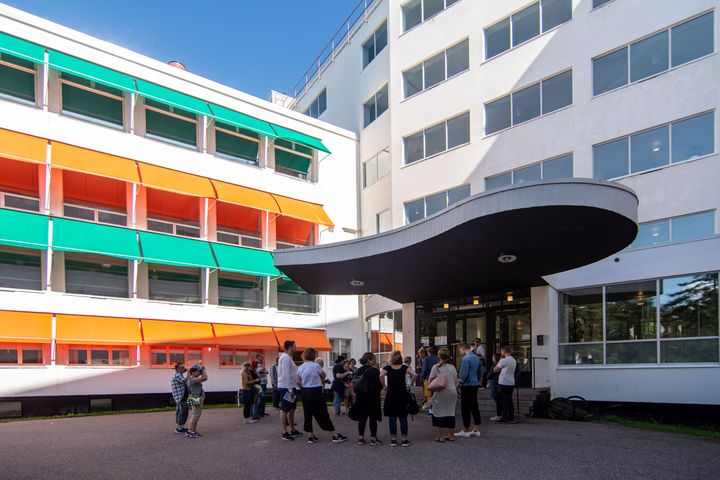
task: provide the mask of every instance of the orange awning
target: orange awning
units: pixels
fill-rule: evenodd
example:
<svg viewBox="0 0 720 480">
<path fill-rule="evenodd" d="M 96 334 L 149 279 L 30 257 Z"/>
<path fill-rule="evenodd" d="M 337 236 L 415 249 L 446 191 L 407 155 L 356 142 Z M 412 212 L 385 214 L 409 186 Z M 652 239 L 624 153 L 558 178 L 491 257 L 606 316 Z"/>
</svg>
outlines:
<svg viewBox="0 0 720 480">
<path fill-rule="evenodd" d="M 295 218 L 330 227 L 335 226 L 321 205 L 302 201 L 278 195 L 272 194 L 279 206 L 281 214 Z"/>
<path fill-rule="evenodd" d="M 216 198 L 214 189 L 209 179 L 203 177 L 149 164 L 138 162 L 140 172 L 141 182 L 144 186 L 184 194 L 201 197 Z"/>
<path fill-rule="evenodd" d="M 213 324 L 216 340 L 216 344 L 222 346 L 231 346 L 253 348 L 258 347 L 262 347 L 276 350 L 278 347 L 278 343 L 272 328 L 266 327 L 235 325 L 223 324 Z"/>
<path fill-rule="evenodd" d="M 0 156 L 7 158 L 33 163 L 46 163 L 46 148 L 48 141 L 44 139 L 11 131 L 10 130 L 0 129 Z"/>
<path fill-rule="evenodd" d="M 0 311 L 0 342 L 33 343 L 40 343 L 47 344 L 51 343 L 52 333 L 52 314 L 48 313 L 39 313 L 8 311 Z"/>
<path fill-rule="evenodd" d="M 145 344 L 171 344 L 194 345 L 203 345 L 212 346 L 217 344 L 213 334 L 211 323 L 186 322 L 178 321 L 148 320 L 142 319 L 142 326 L 143 336 Z"/>
<path fill-rule="evenodd" d="M 281 213 L 278 205 L 271 194 L 266 192 L 232 184 L 216 180 L 210 180 L 216 190 L 218 200 L 244 206 L 277 213 Z"/>
<path fill-rule="evenodd" d="M 56 343 L 61 344 L 123 345 L 139 345 L 142 341 L 138 319 L 71 315 L 57 314 L 56 319 Z"/>
<path fill-rule="evenodd" d="M 324 330 L 297 329 L 283 328 L 273 328 L 277 338 L 281 350 L 286 340 L 294 340 L 298 350 L 302 350 L 311 347 L 317 350 L 330 351 L 331 346 Z"/>
<path fill-rule="evenodd" d="M 52 142 L 51 159 L 51 165 L 55 167 L 70 170 L 122 180 L 134 183 L 139 183 L 140 179 L 136 162 L 129 159 L 78 147 L 57 142 Z"/>
</svg>

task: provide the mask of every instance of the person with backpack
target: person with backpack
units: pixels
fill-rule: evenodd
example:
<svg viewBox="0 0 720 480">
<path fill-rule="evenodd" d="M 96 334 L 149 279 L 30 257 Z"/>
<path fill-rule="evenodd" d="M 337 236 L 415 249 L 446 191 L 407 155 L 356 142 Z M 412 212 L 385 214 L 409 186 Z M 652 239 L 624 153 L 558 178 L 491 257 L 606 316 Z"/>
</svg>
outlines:
<svg viewBox="0 0 720 480">
<path fill-rule="evenodd" d="M 175 366 L 175 371 L 171 379 L 171 391 L 176 407 L 175 413 L 176 425 L 175 434 L 185 434 L 189 431 L 185 426 L 189 412 L 187 401 L 187 395 L 186 380 L 184 375 L 187 371 L 183 363 L 177 363 Z"/>
<path fill-rule="evenodd" d="M 409 447 L 410 443 L 407 438 L 408 434 L 408 425 L 407 418 L 408 414 L 409 394 L 406 381 L 406 375 L 410 374 L 414 382 L 415 374 L 408 366 L 403 363 L 403 358 L 401 352 L 397 351 L 393 351 L 390 356 L 390 364 L 384 367 L 380 373 L 380 378 L 384 385 L 385 395 L 383 414 L 388 417 L 390 434 L 390 446 L 397 446 L 397 424 L 399 420 L 402 440 L 401 443 L 402 447 Z"/>
<path fill-rule="evenodd" d="M 365 429 L 368 422 L 370 431 L 370 446 L 380 445 L 381 441 L 377 438 L 377 422 L 382 420 L 381 397 L 381 391 L 383 386 L 380 380 L 380 373 L 376 366 L 378 361 L 372 352 L 366 352 L 360 359 L 361 366 L 358 370 L 354 384 L 354 395 L 355 399 L 350 409 L 349 417 L 353 420 L 358 421 L 358 445 L 365 445 Z"/>
</svg>

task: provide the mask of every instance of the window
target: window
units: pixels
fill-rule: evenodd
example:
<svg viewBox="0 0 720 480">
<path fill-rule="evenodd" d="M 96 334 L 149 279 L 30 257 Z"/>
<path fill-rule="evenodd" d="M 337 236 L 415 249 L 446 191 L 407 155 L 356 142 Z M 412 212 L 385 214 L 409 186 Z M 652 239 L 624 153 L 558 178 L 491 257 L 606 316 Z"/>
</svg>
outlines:
<svg viewBox="0 0 720 480">
<path fill-rule="evenodd" d="M 376 232 L 381 233 L 392 229 L 391 215 L 391 211 L 389 209 L 376 214 Z"/>
<path fill-rule="evenodd" d="M 371 336 L 370 349 L 377 357 L 378 366 L 382 367 L 388 363 L 391 352 L 395 350 L 403 351 L 402 310 L 397 310 L 371 316 L 367 318 L 369 329 Z"/>
<path fill-rule="evenodd" d="M 0 249 L 0 288 L 35 290 L 42 290 L 41 267 L 41 251 L 3 246 Z"/>
<path fill-rule="evenodd" d="M 91 222 L 111 224 L 111 225 L 126 226 L 127 224 L 127 215 L 118 211 L 102 208 L 95 208 L 87 206 L 69 203 L 65 203 L 63 209 L 63 214 L 65 217 L 91 221 Z"/>
<path fill-rule="evenodd" d="M 709 112 L 637 133 L 632 135 L 593 146 L 594 178 L 606 180 L 657 168 L 671 164 L 694 159 L 713 153 L 715 141 L 714 132 L 714 112 Z"/>
<path fill-rule="evenodd" d="M 279 311 L 306 313 L 316 313 L 318 310 L 318 300 L 316 295 L 309 294 L 300 288 L 300 286 L 291 280 L 285 280 L 281 278 L 277 280 L 277 302 Z"/>
<path fill-rule="evenodd" d="M 443 152 L 450 149 L 466 144 L 470 142 L 469 112 L 463 114 L 427 128 L 423 131 L 404 137 L 405 163 L 407 165 L 417 161 Z"/>
<path fill-rule="evenodd" d="M 150 231 L 160 232 L 172 235 L 196 238 L 200 238 L 200 227 L 195 223 L 188 223 L 174 222 L 166 220 L 155 219 L 147 218 L 147 229 Z"/>
<path fill-rule="evenodd" d="M 219 367 L 242 367 L 244 362 L 252 362 L 257 354 L 263 352 L 231 348 L 219 348 Z"/>
<path fill-rule="evenodd" d="M 0 97 L 6 97 L 18 99 L 35 104 L 35 64 L 29 61 L 4 53 L 0 53 Z"/>
<path fill-rule="evenodd" d="M 263 287 L 263 278 L 236 273 L 228 272 L 219 272 L 218 279 L 218 305 L 248 308 L 263 308 L 264 304 Z"/>
<path fill-rule="evenodd" d="M 254 248 L 262 248 L 262 239 L 261 235 L 262 219 L 263 214 L 260 210 L 224 202 L 217 202 L 216 206 L 217 228 L 217 240 L 218 242 Z"/>
<path fill-rule="evenodd" d="M 39 212 L 39 199 L 36 197 L 0 191 L 0 207 L 17 210 L 25 210 L 35 212 Z"/>
<path fill-rule="evenodd" d="M 215 144 L 216 154 L 223 157 L 229 157 L 230 159 L 237 160 L 254 165 L 258 165 L 258 156 L 260 140 L 258 134 L 254 132 L 215 121 Z"/>
<path fill-rule="evenodd" d="M 363 165 L 364 177 L 364 187 L 370 186 L 389 173 L 391 168 L 390 155 L 386 148 L 368 160 Z"/>
<path fill-rule="evenodd" d="M 129 298 L 128 261 L 117 258 L 99 255 L 94 255 L 70 252 L 65 252 L 65 292 L 70 293 L 109 297 Z"/>
<path fill-rule="evenodd" d="M 536 84 L 531 85 L 499 99 L 485 104 L 485 112 L 486 120 L 485 133 L 489 135 L 496 132 L 552 112 L 572 104 L 572 71 L 566 71 Z"/>
<path fill-rule="evenodd" d="M 501 174 L 485 178 L 485 190 L 489 190 L 514 184 L 521 184 L 531 181 L 568 178 L 573 178 L 573 154 L 569 154 L 547 160 L 542 162 Z"/>
<path fill-rule="evenodd" d="M 531 39 L 572 19 L 572 0 L 542 0 L 532 4 L 524 9 L 490 26 L 485 29 L 486 59 L 489 59 L 505 51 L 522 44 Z"/>
<path fill-rule="evenodd" d="M 389 108 L 388 99 L 388 85 L 386 84 L 367 101 L 364 105 L 364 126 L 366 127 L 378 118 L 383 113 Z"/>
<path fill-rule="evenodd" d="M 714 13 L 710 12 L 606 54 L 593 59 L 593 94 L 597 95 L 652 76 L 710 54 L 714 52 Z"/>
<path fill-rule="evenodd" d="M 363 44 L 363 68 L 367 67 L 368 64 L 372 62 L 375 58 L 387 45 L 387 21 L 384 21 Z"/>
<path fill-rule="evenodd" d="M 331 350 L 329 353 L 329 366 L 332 367 L 339 355 L 343 355 L 346 359 L 351 357 L 352 351 L 352 339 L 328 338 L 331 346 Z"/>
<path fill-rule="evenodd" d="M 200 204 L 197 197 L 149 188 L 147 192 L 147 230 L 173 235 L 197 238 L 201 237 L 201 232 L 198 219 L 200 218 Z"/>
<path fill-rule="evenodd" d="M 61 72 L 60 78 L 62 101 L 62 112 L 88 119 L 92 119 L 101 123 L 113 126 L 123 126 L 123 91 L 110 87 L 79 77 Z"/>
<path fill-rule="evenodd" d="M 146 124 L 146 132 L 149 137 L 168 141 L 183 146 L 197 147 L 197 115 L 193 113 L 145 98 Z"/>
<path fill-rule="evenodd" d="M 85 346 L 71 345 L 68 349 L 68 365 L 115 366 L 131 366 L 130 353 L 130 348 L 126 346 Z"/>
<path fill-rule="evenodd" d="M 603 363 L 603 292 L 601 287 L 566 292 L 562 297 L 560 341 L 559 363 L 565 365 Z M 563 345 L 568 343 L 577 345 Z"/>
<path fill-rule="evenodd" d="M 281 173 L 306 180 L 310 176 L 313 157 L 313 149 L 288 141 L 280 139 L 276 139 L 274 143 L 275 161 L 275 171 Z"/>
<path fill-rule="evenodd" d="M 667 243 L 691 240 L 709 237 L 715 234 L 715 211 L 705 212 L 642 223 L 640 224 L 637 236 L 632 244 L 627 248 L 632 249 L 662 245 Z"/>
<path fill-rule="evenodd" d="M 26 344 L 20 344 L 0 343 L 0 365 L 4 364 L 21 365 L 44 365 L 43 354 L 43 349 L 42 345 Z"/>
<path fill-rule="evenodd" d="M 180 363 L 191 365 L 203 360 L 203 351 L 201 347 L 163 346 L 158 347 L 152 347 L 150 351 L 150 366 L 174 367 L 175 364 Z"/>
<path fill-rule="evenodd" d="M 593 0 L 592 7 L 593 8 L 597 8 L 608 3 L 613 0 Z"/>
<path fill-rule="evenodd" d="M 196 268 L 165 266 L 165 265 L 149 264 L 149 299 L 169 302 L 192 303 L 201 303 L 201 292 L 200 269 Z"/>
<path fill-rule="evenodd" d="M 313 118 L 318 118 L 326 110 L 327 106 L 327 96 L 326 89 L 323 89 L 321 93 L 312 101 L 309 107 L 303 113 Z"/>
<path fill-rule="evenodd" d="M 470 196 L 470 185 L 465 185 L 441 192 L 416 200 L 404 203 L 407 224 L 414 222 L 434 214 L 459 201 Z"/>
<path fill-rule="evenodd" d="M 410 0 L 402 6 L 403 26 L 403 31 L 407 31 L 436 15 L 459 0 Z"/>
<path fill-rule="evenodd" d="M 403 72 L 404 94 L 405 99 L 442 82 L 469 69 L 469 41 L 466 39 L 459 43 L 434 56 L 427 59 Z"/>
</svg>

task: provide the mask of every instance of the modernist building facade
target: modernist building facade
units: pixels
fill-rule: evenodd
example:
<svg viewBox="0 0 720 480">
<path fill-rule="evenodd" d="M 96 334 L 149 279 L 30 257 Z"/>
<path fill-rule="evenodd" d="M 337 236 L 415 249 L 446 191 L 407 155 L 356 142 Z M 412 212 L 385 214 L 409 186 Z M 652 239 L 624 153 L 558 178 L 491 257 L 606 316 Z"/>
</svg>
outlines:
<svg viewBox="0 0 720 480">
<path fill-rule="evenodd" d="M 357 229 L 356 182 L 356 134 L 250 96 L 201 77 L 19 11 L 0 6 L 0 369 L 6 379 L 0 391 L 1 415 L 53 413 L 167 403 L 172 364 L 203 362 L 211 379 L 206 388 L 211 397 L 233 399 L 238 388 L 242 363 L 264 352 L 268 367 L 273 363 L 284 340 L 293 337 L 299 346 L 358 355 L 366 348 L 362 326 L 357 320 L 358 297 L 320 297 L 306 293 L 273 266 L 272 250 L 355 238 Z"/>
<path fill-rule="evenodd" d="M 480 336 L 494 353 L 502 342 L 510 342 L 523 365 L 525 385 L 550 388 L 553 396 L 581 395 L 593 401 L 719 405 L 720 393 L 720 348 L 718 306 L 720 164 L 717 154 L 719 87 L 718 1 L 657 2 L 649 0 L 507 0 L 379 0 L 360 3 L 342 30 L 319 56 L 292 92 L 295 110 L 359 133 L 360 228 L 364 237 L 424 220 L 468 196 L 512 185 L 567 178 L 609 180 L 631 188 L 639 198 L 637 239 L 628 248 L 588 266 L 544 277 L 547 285 L 518 290 L 481 291 L 463 298 L 424 298 L 402 304 L 375 294 L 363 298 L 363 315 L 372 334 L 371 349 L 385 356 L 399 340 L 408 356 L 422 345 L 451 346 Z"/>
</svg>

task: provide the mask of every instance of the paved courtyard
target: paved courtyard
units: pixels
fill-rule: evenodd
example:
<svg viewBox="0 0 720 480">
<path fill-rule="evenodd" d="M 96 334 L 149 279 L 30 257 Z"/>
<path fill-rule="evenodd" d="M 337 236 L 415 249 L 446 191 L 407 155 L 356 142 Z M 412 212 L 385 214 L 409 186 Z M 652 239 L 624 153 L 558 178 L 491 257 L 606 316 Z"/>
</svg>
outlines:
<svg viewBox="0 0 720 480">
<path fill-rule="evenodd" d="M 570 423 L 534 419 L 511 425 L 491 425 L 484 417 L 483 438 L 459 439 L 453 443 L 439 444 L 432 441 L 433 434 L 429 418 L 417 417 L 410 424 L 411 448 L 389 447 L 386 420 L 380 425 L 380 437 L 386 442 L 380 447 L 358 446 L 353 440 L 343 444 L 331 444 L 327 434 L 319 433 L 321 443 L 310 445 L 300 438 L 290 443 L 279 438 L 277 413 L 254 425 L 243 425 L 241 409 L 212 409 L 204 412 L 200 425 L 204 438 L 190 439 L 173 433 L 173 413 L 154 413 L 13 422 L 0 424 L 0 479 L 159 479 L 163 478 L 326 479 L 394 478 L 401 479 L 615 479 L 717 479 L 720 468 L 720 442 L 701 438 L 644 431 L 612 425 Z M 336 421 L 336 429 L 356 440 L 356 424 L 344 416 Z"/>
</svg>

